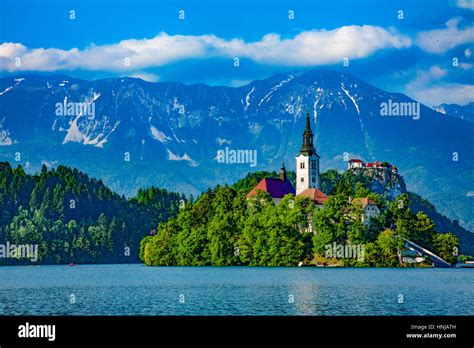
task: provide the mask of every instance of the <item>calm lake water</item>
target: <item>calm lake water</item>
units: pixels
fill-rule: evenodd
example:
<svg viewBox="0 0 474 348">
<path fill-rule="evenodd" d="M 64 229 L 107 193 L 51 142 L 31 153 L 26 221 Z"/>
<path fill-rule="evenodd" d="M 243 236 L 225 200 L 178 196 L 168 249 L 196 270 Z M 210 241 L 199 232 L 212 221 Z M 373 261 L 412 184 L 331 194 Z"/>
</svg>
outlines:
<svg viewBox="0 0 474 348">
<path fill-rule="evenodd" d="M 361 269 L 226 267 L 176 267 L 158 268 L 132 264 L 128 265 L 27 266 L 0 267 L 0 315 L 7 315 L 474 315 L 474 269 Z"/>
</svg>

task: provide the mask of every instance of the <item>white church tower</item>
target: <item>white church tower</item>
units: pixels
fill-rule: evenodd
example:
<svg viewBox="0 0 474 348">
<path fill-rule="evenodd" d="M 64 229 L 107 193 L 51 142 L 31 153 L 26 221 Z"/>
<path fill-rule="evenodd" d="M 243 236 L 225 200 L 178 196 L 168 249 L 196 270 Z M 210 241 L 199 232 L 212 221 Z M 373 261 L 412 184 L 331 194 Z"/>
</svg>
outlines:
<svg viewBox="0 0 474 348">
<path fill-rule="evenodd" d="M 306 127 L 303 136 L 303 143 L 299 154 L 296 158 L 296 196 L 308 188 L 314 188 L 319 189 L 320 182 L 319 169 L 319 157 L 313 144 L 313 134 L 310 125 L 310 117 L 308 111 L 306 118 Z"/>
</svg>

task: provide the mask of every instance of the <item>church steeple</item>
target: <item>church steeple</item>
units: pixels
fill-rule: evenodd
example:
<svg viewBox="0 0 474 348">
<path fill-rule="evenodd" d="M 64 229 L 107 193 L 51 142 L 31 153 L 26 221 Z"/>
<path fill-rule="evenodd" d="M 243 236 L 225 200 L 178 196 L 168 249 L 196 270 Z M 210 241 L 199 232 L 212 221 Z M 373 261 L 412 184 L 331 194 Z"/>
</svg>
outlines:
<svg viewBox="0 0 474 348">
<path fill-rule="evenodd" d="M 281 181 L 285 181 L 287 180 L 287 176 L 286 169 L 284 163 L 282 163 L 280 174 L 280 176 L 279 176 Z"/>
<path fill-rule="evenodd" d="M 303 142 L 302 146 L 300 150 L 300 154 L 310 156 L 314 154 L 316 154 L 316 149 L 314 148 L 313 139 L 313 133 L 311 129 L 310 122 L 310 117 L 309 112 L 308 110 L 306 117 L 306 125 L 305 130 L 303 134 Z"/>
<path fill-rule="evenodd" d="M 303 142 L 299 154 L 296 158 L 296 193 L 297 195 L 310 188 L 319 189 L 320 180 L 319 173 L 319 160 L 320 158 L 316 152 L 313 141 L 313 133 L 311 129 L 309 110 L 306 116 L 306 124 L 303 136 Z"/>
</svg>

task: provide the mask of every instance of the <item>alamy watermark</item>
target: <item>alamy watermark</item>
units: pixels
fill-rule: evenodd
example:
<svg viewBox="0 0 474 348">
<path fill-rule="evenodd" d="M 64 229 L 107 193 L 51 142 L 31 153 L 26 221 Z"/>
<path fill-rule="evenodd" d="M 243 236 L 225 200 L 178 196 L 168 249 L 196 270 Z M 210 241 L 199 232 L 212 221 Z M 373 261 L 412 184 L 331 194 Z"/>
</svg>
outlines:
<svg viewBox="0 0 474 348">
<path fill-rule="evenodd" d="M 337 244 L 336 242 L 332 242 L 334 243 L 325 245 L 325 257 L 328 258 L 351 259 L 356 259 L 363 262 L 365 253 L 365 244 Z"/>
<path fill-rule="evenodd" d="M 380 105 L 380 116 L 407 116 L 411 117 L 415 120 L 418 120 L 420 117 L 420 102 L 399 102 L 393 101 L 389 98 L 388 102 L 382 102 Z"/>
<path fill-rule="evenodd" d="M 0 244 L 0 258 L 14 258 L 18 259 L 21 258 L 26 258 L 30 259 L 30 261 L 34 262 L 38 261 L 38 244 L 11 244 L 7 240 L 6 244 Z"/>
<path fill-rule="evenodd" d="M 55 111 L 56 116 L 86 116 L 90 119 L 95 119 L 95 103 L 91 100 L 87 99 L 83 102 L 67 102 L 66 98 L 62 103 L 60 102 L 56 103 L 55 106 L 56 110 Z"/>
<path fill-rule="evenodd" d="M 225 149 L 221 149 L 217 151 L 217 155 L 216 158 L 218 163 L 233 164 L 249 164 L 251 168 L 257 166 L 257 150 L 248 150 L 250 149 L 244 150 L 240 149 L 236 150 L 225 147 Z"/>
<path fill-rule="evenodd" d="M 43 325 L 31 324 L 27 321 L 24 325 L 19 325 L 18 330 L 18 338 L 46 338 L 50 341 L 55 341 L 55 336 L 56 338 L 55 332 L 56 332 L 55 328 L 56 328 L 54 324 L 48 325 Z"/>
</svg>

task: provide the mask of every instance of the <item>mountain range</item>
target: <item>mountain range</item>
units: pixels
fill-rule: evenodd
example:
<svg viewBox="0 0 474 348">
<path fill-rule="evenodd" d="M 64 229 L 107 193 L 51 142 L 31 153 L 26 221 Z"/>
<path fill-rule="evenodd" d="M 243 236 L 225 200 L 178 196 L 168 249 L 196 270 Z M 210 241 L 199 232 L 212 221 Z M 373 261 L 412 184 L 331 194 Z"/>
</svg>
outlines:
<svg viewBox="0 0 474 348">
<path fill-rule="evenodd" d="M 217 184 L 233 183 L 249 172 L 260 170 L 278 170 L 282 162 L 292 169 L 301 144 L 306 112 L 310 111 L 317 150 L 321 158 L 321 172 L 332 168 L 340 170 L 347 169 L 347 159 L 359 158 L 365 161 L 386 161 L 396 166 L 407 184 L 407 189 L 426 198 L 442 213 L 470 230 L 474 230 L 473 208 L 474 190 L 474 123 L 467 120 L 469 115 L 442 113 L 421 104 L 418 115 L 392 116 L 381 113 L 381 105 L 419 105 L 416 101 L 403 94 L 384 91 L 348 74 L 324 69 L 317 69 L 297 74 L 280 74 L 239 87 L 211 86 L 200 84 L 187 85 L 176 82 L 148 82 L 135 78 L 112 78 L 88 81 L 61 75 L 19 75 L 0 79 L 0 160 L 21 164 L 26 170 L 38 171 L 41 165 L 54 166 L 61 164 L 75 167 L 103 180 L 109 187 L 120 194 L 133 195 L 139 187 L 154 186 L 194 195 Z M 218 151 L 256 150 L 256 163 L 233 163 L 218 161 Z M 87 109 L 78 109 L 77 105 L 89 105 Z"/>
<path fill-rule="evenodd" d="M 448 104 L 444 103 L 433 107 L 434 110 L 447 115 L 460 118 L 469 121 L 474 122 L 474 101 L 465 105 L 452 104 Z"/>
</svg>

